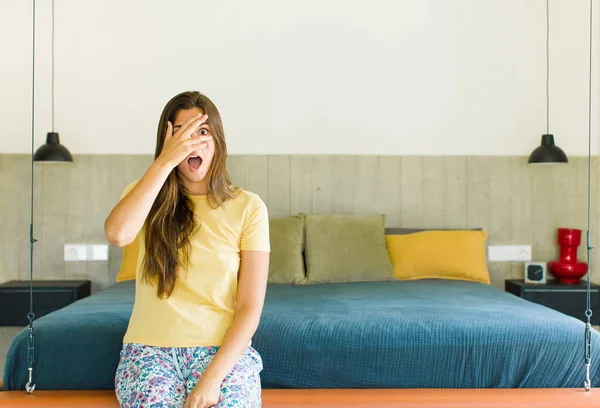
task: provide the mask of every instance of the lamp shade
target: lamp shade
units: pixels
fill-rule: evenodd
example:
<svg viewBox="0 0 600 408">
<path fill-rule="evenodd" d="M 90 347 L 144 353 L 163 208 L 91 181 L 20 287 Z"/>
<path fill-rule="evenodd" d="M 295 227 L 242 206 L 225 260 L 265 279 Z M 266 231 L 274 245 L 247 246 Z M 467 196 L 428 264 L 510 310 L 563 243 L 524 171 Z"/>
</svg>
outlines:
<svg viewBox="0 0 600 408">
<path fill-rule="evenodd" d="M 528 163 L 533 164 L 565 163 L 568 163 L 568 158 L 562 149 L 555 145 L 554 140 L 554 136 L 550 134 L 542 134 L 541 146 L 537 147 L 530 155 Z"/>
<path fill-rule="evenodd" d="M 59 134 L 55 132 L 49 132 L 47 135 L 47 140 L 45 144 L 38 148 L 34 155 L 34 161 L 49 162 L 72 162 L 73 159 L 71 154 L 67 148 L 60 144 L 59 139 Z"/>
</svg>

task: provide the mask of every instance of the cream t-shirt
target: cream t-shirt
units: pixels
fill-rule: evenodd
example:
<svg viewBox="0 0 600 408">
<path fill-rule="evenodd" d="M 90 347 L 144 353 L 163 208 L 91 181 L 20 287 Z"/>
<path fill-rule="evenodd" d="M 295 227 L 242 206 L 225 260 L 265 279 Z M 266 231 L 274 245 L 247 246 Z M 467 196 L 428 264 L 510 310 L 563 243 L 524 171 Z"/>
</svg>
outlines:
<svg viewBox="0 0 600 408">
<path fill-rule="evenodd" d="M 240 265 L 240 251 L 270 251 L 268 212 L 265 204 L 256 194 L 243 190 L 237 196 L 215 209 L 210 207 L 207 196 L 190 196 L 194 204 L 194 212 L 200 221 L 200 227 L 191 239 L 190 265 L 187 270 L 180 271 L 171 297 L 159 299 L 155 286 L 142 281 L 141 269 L 145 252 L 145 228 L 138 235 L 140 247 L 137 261 L 135 300 L 132 314 L 123 342 L 163 347 L 186 347 L 219 346 L 228 330 L 235 315 L 238 273 Z M 134 187 L 135 181 L 125 189 L 122 198 Z"/>
</svg>

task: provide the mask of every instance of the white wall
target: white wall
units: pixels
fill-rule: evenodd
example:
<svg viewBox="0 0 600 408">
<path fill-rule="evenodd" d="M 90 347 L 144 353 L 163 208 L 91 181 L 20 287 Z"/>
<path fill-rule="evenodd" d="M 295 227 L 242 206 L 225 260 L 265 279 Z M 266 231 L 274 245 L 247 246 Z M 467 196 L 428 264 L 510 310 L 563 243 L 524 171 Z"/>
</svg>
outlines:
<svg viewBox="0 0 600 408">
<path fill-rule="evenodd" d="M 231 154 L 323 154 L 528 155 L 545 131 L 545 0 L 348 0 L 162 1 L 105 0 L 101 1 L 55 0 L 55 46 L 56 128 L 72 153 L 153 153 L 157 120 L 166 101 L 181 90 L 196 89 L 208 94 L 221 110 Z M 588 1 L 551 0 L 551 131 L 568 155 L 587 155 Z M 31 37 L 31 2 L 20 0 L 0 0 L 0 119 L 0 153 L 24 153 L 30 151 Z M 50 128 L 50 0 L 38 0 L 36 136 L 38 146 Z M 596 72 L 600 72 L 600 59 L 595 59 Z"/>
</svg>

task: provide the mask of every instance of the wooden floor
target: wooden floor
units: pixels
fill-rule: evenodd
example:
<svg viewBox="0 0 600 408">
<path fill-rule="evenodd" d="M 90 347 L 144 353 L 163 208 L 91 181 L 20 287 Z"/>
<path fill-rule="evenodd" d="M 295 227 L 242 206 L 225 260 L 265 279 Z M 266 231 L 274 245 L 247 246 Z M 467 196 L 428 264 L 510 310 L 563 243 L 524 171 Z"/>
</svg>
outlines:
<svg viewBox="0 0 600 408">
<path fill-rule="evenodd" d="M 390 408 L 395 407 L 444 408 L 466 408 L 470 407 L 485 408 L 537 408 L 556 408 L 560 407 L 595 408 L 600 407 L 600 389 L 593 389 L 589 392 L 579 389 L 381 389 L 371 390 L 367 389 L 319 390 L 312 389 L 308 390 L 263 390 L 263 408 L 292 408 L 311 407 L 315 408 L 368 407 Z M 22 407 L 55 408 L 60 407 L 119 408 L 113 391 L 36 391 L 31 397 L 22 391 L 12 392 L 0 392 L 0 407 Z"/>
</svg>

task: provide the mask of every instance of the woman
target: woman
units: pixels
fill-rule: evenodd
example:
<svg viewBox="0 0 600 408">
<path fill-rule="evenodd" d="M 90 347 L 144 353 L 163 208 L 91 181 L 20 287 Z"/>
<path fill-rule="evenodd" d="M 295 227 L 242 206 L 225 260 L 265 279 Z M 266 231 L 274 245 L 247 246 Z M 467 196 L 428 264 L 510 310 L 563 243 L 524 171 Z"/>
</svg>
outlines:
<svg viewBox="0 0 600 408">
<path fill-rule="evenodd" d="M 115 380 L 117 398 L 122 407 L 257 407 L 261 406 L 260 372 L 263 360 L 249 344 L 259 322 L 265 295 L 270 251 L 268 217 L 266 205 L 257 195 L 232 186 L 226 170 L 226 147 L 223 128 L 219 113 L 212 101 L 198 92 L 183 92 L 167 103 L 160 118 L 154 161 L 140 180 L 129 185 L 105 222 L 105 234 L 112 244 L 122 247 L 139 238 L 139 256 L 134 307 L 125 337 Z"/>
</svg>

